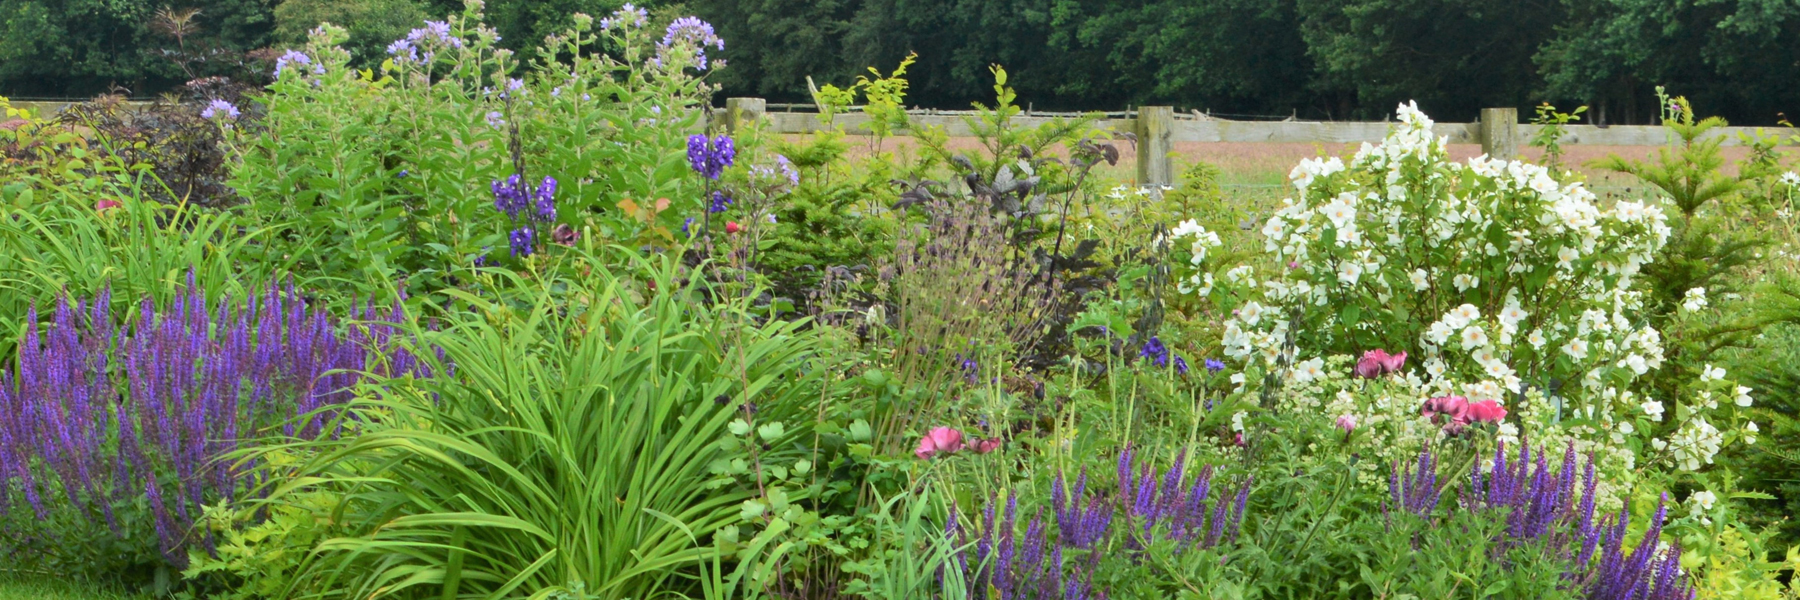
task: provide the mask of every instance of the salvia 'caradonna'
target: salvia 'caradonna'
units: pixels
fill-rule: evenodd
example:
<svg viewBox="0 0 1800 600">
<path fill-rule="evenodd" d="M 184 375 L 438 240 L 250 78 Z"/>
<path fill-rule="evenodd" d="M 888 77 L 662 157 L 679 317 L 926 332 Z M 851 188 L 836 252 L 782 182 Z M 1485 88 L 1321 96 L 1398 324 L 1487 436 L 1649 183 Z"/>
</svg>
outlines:
<svg viewBox="0 0 1800 600">
<path fill-rule="evenodd" d="M 325 433 L 331 407 L 349 400 L 362 373 L 429 375 L 429 369 L 397 342 L 399 309 L 362 308 L 356 326 L 340 326 L 318 308 L 308 306 L 292 289 L 273 285 L 241 307 L 222 301 L 210 307 L 190 276 L 189 289 L 161 313 L 146 299 L 126 326 L 115 328 L 107 291 L 90 303 L 60 299 L 50 328 L 40 332 L 35 308 L 28 317 L 14 372 L 0 371 L 0 513 L 25 509 L 46 520 L 56 510 L 68 510 L 122 533 L 112 503 L 140 494 L 148 500 L 162 552 L 173 565 L 184 566 L 189 543 L 212 544 L 210 533 L 190 533 L 205 504 L 231 499 L 247 489 L 246 472 L 221 459 L 261 435 L 312 437 Z M 49 494 L 67 502 L 47 502 Z"/>
<path fill-rule="evenodd" d="M 972 545 L 963 540 L 953 515 L 947 533 L 961 546 L 969 547 L 973 555 L 958 554 L 957 564 L 964 572 L 971 598 L 987 600 L 988 589 L 999 593 L 997 600 L 1103 600 L 1106 591 L 1094 589 L 1091 576 L 1103 551 L 1140 552 L 1149 544 L 1172 542 L 1176 552 L 1213 547 L 1236 540 L 1252 483 L 1247 477 L 1233 496 L 1211 499 L 1213 469 L 1204 466 L 1189 482 L 1184 456 L 1178 456 L 1173 466 L 1159 475 L 1149 464 L 1134 465 L 1132 449 L 1126 448 L 1119 460 L 1120 494 L 1113 498 L 1090 497 L 1086 473 L 1078 474 L 1072 489 L 1061 475 L 1054 481 L 1052 501 L 1054 529 L 1041 514 L 1033 515 L 1022 534 L 1018 533 L 1017 498 L 1010 496 L 1003 511 L 990 501 L 983 513 L 980 537 Z M 1065 550 L 1087 558 L 1065 560 Z M 1110 527 L 1117 520 L 1123 527 Z"/>
<path fill-rule="evenodd" d="M 1505 520 L 1501 544 L 1539 543 L 1569 559 L 1572 571 L 1565 577 L 1593 600 L 1691 600 L 1696 594 L 1680 567 L 1680 547 L 1660 548 L 1659 540 L 1667 515 L 1666 503 L 1660 504 L 1643 536 L 1634 547 L 1628 548 L 1627 531 L 1630 516 L 1627 508 L 1616 515 L 1596 520 L 1595 511 L 1596 472 L 1590 459 L 1584 467 L 1580 495 L 1576 493 L 1577 456 L 1572 444 L 1565 450 L 1560 470 L 1552 471 L 1547 454 L 1541 451 L 1534 457 L 1529 447 L 1521 445 L 1517 456 L 1509 456 L 1504 444 L 1498 444 L 1489 470 L 1473 469 L 1461 508 Z M 1422 451 L 1415 470 L 1396 467 L 1391 479 L 1391 509 L 1397 508 L 1429 520 L 1437 505 L 1436 473 L 1437 461 L 1428 448 Z"/>
</svg>

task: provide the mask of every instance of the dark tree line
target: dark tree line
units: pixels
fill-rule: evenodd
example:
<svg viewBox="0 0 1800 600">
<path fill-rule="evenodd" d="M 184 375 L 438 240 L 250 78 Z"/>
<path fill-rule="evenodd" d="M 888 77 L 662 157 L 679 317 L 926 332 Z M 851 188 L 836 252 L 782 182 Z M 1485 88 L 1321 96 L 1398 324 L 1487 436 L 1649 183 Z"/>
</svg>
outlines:
<svg viewBox="0 0 1800 600">
<path fill-rule="evenodd" d="M 870 66 L 890 68 L 913 51 L 911 103 L 951 109 L 991 97 L 990 63 L 1006 65 L 1022 99 L 1042 109 L 1116 109 L 1138 104 L 1169 104 L 1233 115 L 1291 115 L 1307 118 L 1380 119 L 1399 102 L 1413 98 L 1439 119 L 1468 120 L 1483 106 L 1590 105 L 1594 121 L 1642 123 L 1656 115 L 1652 91 L 1659 84 L 1692 99 L 1701 109 L 1746 124 L 1774 123 L 1800 99 L 1800 3 L 1784 0 L 693 0 L 680 4 L 648 0 L 656 15 L 694 12 L 718 26 L 731 66 L 717 75 L 727 95 L 756 95 L 776 101 L 806 102 L 805 78 L 844 84 Z M 167 55 L 175 40 L 157 27 L 158 0 L 0 0 L 0 94 L 81 96 L 121 83 L 141 93 L 175 85 L 196 68 L 174 65 Z M 200 70 L 226 71 L 227 53 L 295 43 L 317 18 L 350 28 L 353 48 L 364 60 L 377 61 L 384 42 L 404 32 L 408 18 L 445 14 L 461 5 L 455 0 L 188 0 L 174 9 L 199 9 L 193 42 L 215 57 Z M 509 43 L 523 47 L 562 27 L 574 11 L 599 15 L 617 8 L 617 0 L 489 0 L 488 17 Z"/>
</svg>

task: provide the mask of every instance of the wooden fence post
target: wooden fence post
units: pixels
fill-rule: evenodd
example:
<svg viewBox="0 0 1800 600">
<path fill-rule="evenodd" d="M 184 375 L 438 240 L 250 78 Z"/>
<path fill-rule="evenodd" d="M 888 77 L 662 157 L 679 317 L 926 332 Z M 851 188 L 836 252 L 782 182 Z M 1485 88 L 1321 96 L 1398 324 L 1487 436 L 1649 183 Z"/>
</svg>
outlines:
<svg viewBox="0 0 1800 600">
<path fill-rule="evenodd" d="M 1174 108 L 1169 106 L 1143 106 L 1138 108 L 1138 114 L 1134 124 L 1134 132 L 1138 139 L 1137 156 L 1137 179 L 1141 185 L 1173 185 L 1172 137 L 1174 126 Z"/>
<path fill-rule="evenodd" d="M 736 133 L 739 128 L 762 118 L 766 111 L 766 101 L 762 98 L 754 98 L 739 97 L 726 99 L 724 121 L 727 131 Z"/>
<path fill-rule="evenodd" d="M 1502 108 L 1485 108 L 1481 110 L 1480 117 L 1481 141 L 1483 150 L 1491 159 L 1511 160 L 1516 158 L 1519 145 L 1518 112 L 1513 106 Z"/>
</svg>

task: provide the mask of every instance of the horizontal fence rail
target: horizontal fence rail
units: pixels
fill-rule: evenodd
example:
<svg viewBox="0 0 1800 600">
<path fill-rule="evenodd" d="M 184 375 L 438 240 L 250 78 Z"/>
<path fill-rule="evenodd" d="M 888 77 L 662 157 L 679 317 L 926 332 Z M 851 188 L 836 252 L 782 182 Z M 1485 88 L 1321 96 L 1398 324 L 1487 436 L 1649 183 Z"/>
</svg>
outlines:
<svg viewBox="0 0 1800 600">
<path fill-rule="evenodd" d="M 1138 182 L 1149 185 L 1169 185 L 1174 181 L 1173 143 L 1292 143 L 1339 144 L 1378 143 L 1396 124 L 1389 122 L 1306 121 L 1291 118 L 1279 121 L 1244 121 L 1224 119 L 1195 110 L 1182 112 L 1166 106 L 1146 106 L 1124 111 L 1066 112 L 1023 111 L 1011 121 L 1017 127 L 1033 127 L 1061 119 L 1094 117 L 1096 128 L 1119 135 L 1132 134 L 1138 145 Z M 869 135 L 868 117 L 853 106 L 824 123 L 813 104 L 771 104 L 759 98 L 727 98 L 724 109 L 714 109 L 715 116 L 730 129 L 756 120 L 767 132 L 793 134 L 838 130 L 853 134 Z M 1481 111 L 1482 120 L 1472 123 L 1435 123 L 1433 132 L 1453 144 L 1480 144 L 1486 154 L 1499 158 L 1514 158 L 1519 148 L 1538 134 L 1542 126 L 1520 123 L 1516 108 L 1489 108 Z M 1669 132 L 1660 126 L 1627 126 L 1563 125 L 1565 133 L 1559 142 L 1566 145 L 1658 146 L 1670 143 Z M 940 128 L 951 137 L 973 136 L 969 121 L 979 114 L 972 110 L 911 109 L 907 115 L 916 129 Z M 1722 127 L 1709 132 L 1708 136 L 1723 136 L 1723 146 L 1739 146 L 1745 136 L 1762 134 L 1766 128 Z M 60 111 L 74 103 L 65 101 L 14 101 L 12 106 L 47 115 Z M 130 101 L 128 107 L 145 106 L 148 102 Z"/>
<path fill-rule="evenodd" d="M 1131 133 L 1139 146 L 1137 172 L 1139 182 L 1148 185 L 1169 185 L 1174 181 L 1173 144 L 1197 142 L 1232 143 L 1303 143 L 1336 144 L 1378 143 L 1389 133 L 1395 122 L 1276 121 L 1240 121 L 1223 119 L 1197 111 L 1178 112 L 1171 106 L 1144 106 L 1133 110 L 1104 113 L 1022 113 L 1011 121 L 1018 127 L 1033 127 L 1059 119 L 1096 117 L 1096 127 L 1119 134 Z M 728 128 L 753 120 L 762 122 L 768 132 L 796 134 L 840 129 L 851 134 L 869 134 L 868 118 L 854 106 L 824 122 L 814 106 L 797 104 L 770 105 L 760 98 L 729 98 L 721 113 Z M 1432 131 L 1452 144 L 1479 144 L 1490 157 L 1514 159 L 1519 149 L 1540 132 L 1543 126 L 1519 123 L 1517 108 L 1490 108 L 1481 110 L 1481 120 L 1473 123 L 1435 123 Z M 1623 126 L 1565 125 L 1561 144 L 1621 146 L 1661 146 L 1671 142 L 1669 131 L 1659 126 Z M 908 117 L 915 129 L 941 128 L 949 137 L 973 136 L 970 120 L 979 113 L 973 111 L 908 110 Z M 1765 135 L 1766 128 L 1718 127 L 1707 135 L 1724 137 L 1723 146 L 1740 146 L 1744 137 Z"/>
<path fill-rule="evenodd" d="M 1396 123 L 1382 122 L 1309 121 L 1234 121 L 1218 119 L 1200 120 L 1177 116 L 1173 125 L 1172 142 L 1356 143 L 1381 141 Z M 1596 126 L 1592 125 L 1563 125 L 1566 132 L 1561 144 L 1636 146 L 1657 146 L 1669 143 L 1668 131 L 1659 126 L 1635 125 Z M 774 133 L 805 133 L 842 128 L 850 134 L 868 134 L 867 117 L 857 113 L 836 115 L 831 125 L 821 123 L 815 113 L 770 112 L 764 115 Z M 961 115 L 909 111 L 909 118 L 918 128 L 941 127 L 953 138 L 972 134 Z M 1434 134 L 1448 138 L 1451 144 L 1478 144 L 1482 142 L 1481 123 L 1440 123 L 1434 125 Z M 1134 117 L 1100 118 L 1097 125 L 1102 129 L 1124 132 L 1133 130 Z M 1739 134 L 1755 132 L 1755 127 L 1722 127 L 1709 134 L 1726 136 L 1725 146 L 1739 145 Z M 1050 116 L 1016 116 L 1012 122 L 1022 127 L 1031 127 L 1059 118 L 1073 118 L 1081 113 Z M 1522 139 L 1531 139 L 1540 129 L 1539 125 L 1517 124 L 1517 134 Z"/>
</svg>

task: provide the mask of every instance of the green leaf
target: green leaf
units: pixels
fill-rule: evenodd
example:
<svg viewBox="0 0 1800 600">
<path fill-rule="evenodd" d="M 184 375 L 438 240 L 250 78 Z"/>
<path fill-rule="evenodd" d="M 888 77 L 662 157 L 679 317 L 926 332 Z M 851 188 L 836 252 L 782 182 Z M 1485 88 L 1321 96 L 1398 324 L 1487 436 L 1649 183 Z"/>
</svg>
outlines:
<svg viewBox="0 0 1800 600">
<path fill-rule="evenodd" d="M 772 442 L 780 438 L 786 432 L 784 424 L 778 421 L 774 421 L 757 427 L 757 431 L 760 438 L 766 442 Z"/>
</svg>

